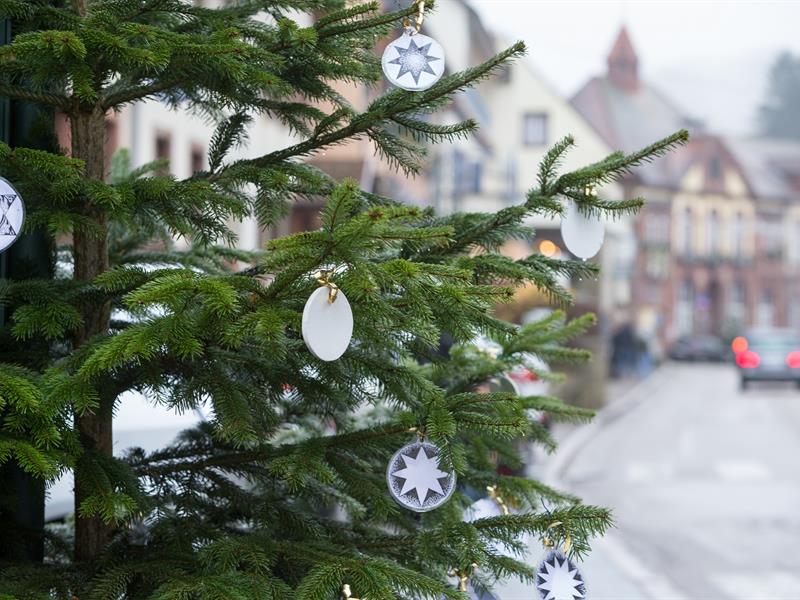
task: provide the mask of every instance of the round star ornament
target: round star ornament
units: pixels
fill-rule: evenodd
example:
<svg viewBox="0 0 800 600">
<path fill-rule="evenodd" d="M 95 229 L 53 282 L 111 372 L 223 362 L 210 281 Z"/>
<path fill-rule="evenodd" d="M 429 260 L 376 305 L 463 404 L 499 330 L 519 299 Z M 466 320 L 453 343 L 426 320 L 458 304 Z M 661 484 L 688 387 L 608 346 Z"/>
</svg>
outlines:
<svg viewBox="0 0 800 600">
<path fill-rule="evenodd" d="M 434 85 L 443 75 L 445 68 L 444 50 L 440 44 L 431 38 L 416 32 L 414 28 L 408 27 L 402 36 L 388 45 L 382 56 L 382 67 L 385 75 L 392 84 L 408 91 L 423 91 Z"/>
<path fill-rule="evenodd" d="M 389 462 L 386 476 L 390 494 L 399 504 L 408 509 L 419 513 L 434 510 L 449 500 L 456 488 L 456 472 L 439 469 L 439 462 L 441 451 L 436 445 L 421 440 L 406 445 L 395 453 Z"/>
<path fill-rule="evenodd" d="M 20 237 L 25 219 L 25 208 L 24 203 L 21 197 L 14 187 L 5 179 L 0 176 L 0 253 L 9 247 Z"/>
<path fill-rule="evenodd" d="M 605 227 L 601 220 L 595 216 L 588 215 L 580 211 L 576 203 L 569 202 L 561 222 L 561 233 L 565 244 L 569 251 L 577 257 L 585 260 L 594 257 L 600 250 L 604 241 Z"/>
<path fill-rule="evenodd" d="M 538 567 L 536 573 L 536 587 L 540 594 L 542 600 L 581 600 L 586 598 L 586 588 L 583 578 L 575 564 L 560 550 L 551 550 Z"/>
<path fill-rule="evenodd" d="M 327 272 L 322 272 L 317 281 L 322 285 L 313 292 L 306 302 L 303 313 L 301 326 L 303 339 L 310 352 L 319 359 L 327 362 L 334 361 L 341 357 L 348 347 L 352 337 L 353 327 L 353 314 L 349 303 L 343 292 L 331 281 Z"/>
</svg>

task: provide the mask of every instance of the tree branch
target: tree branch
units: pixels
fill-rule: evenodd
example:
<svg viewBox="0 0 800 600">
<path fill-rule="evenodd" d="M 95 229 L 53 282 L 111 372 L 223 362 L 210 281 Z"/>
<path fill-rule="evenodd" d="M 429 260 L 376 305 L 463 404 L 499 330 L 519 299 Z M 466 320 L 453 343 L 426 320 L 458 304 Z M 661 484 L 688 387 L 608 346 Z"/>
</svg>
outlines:
<svg viewBox="0 0 800 600">
<path fill-rule="evenodd" d="M 45 92 L 40 92 L 19 87 L 7 84 L 0 83 L 0 95 L 10 99 L 30 101 L 36 102 L 63 109 L 67 109 L 70 105 L 70 99 L 66 96 Z"/>
<path fill-rule="evenodd" d="M 102 97 L 100 103 L 103 109 L 107 110 L 134 100 L 139 100 L 167 90 L 180 84 L 180 79 L 166 80 L 168 81 L 155 82 L 149 85 L 125 90 Z"/>
<path fill-rule="evenodd" d="M 396 115 L 412 112 L 423 108 L 438 99 L 453 93 L 488 74 L 507 60 L 524 52 L 524 44 L 518 42 L 479 67 L 468 70 L 457 77 L 453 76 L 441 82 L 425 92 L 413 93 L 396 90 L 389 93 L 397 95 L 397 102 L 384 110 L 374 108 L 358 115 L 346 126 L 325 135 L 311 137 L 300 143 L 256 158 L 233 162 L 208 178 L 212 181 L 218 179 L 227 170 L 234 167 L 249 166 L 261 168 L 299 156 L 303 156 L 350 138 L 357 138 L 381 123 L 389 120 Z"/>
</svg>

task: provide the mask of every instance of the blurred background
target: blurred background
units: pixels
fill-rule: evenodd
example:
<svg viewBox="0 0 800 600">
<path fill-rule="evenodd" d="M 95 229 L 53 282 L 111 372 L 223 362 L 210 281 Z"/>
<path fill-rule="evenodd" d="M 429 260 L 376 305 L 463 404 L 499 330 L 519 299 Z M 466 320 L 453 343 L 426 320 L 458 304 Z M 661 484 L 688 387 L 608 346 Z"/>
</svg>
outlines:
<svg viewBox="0 0 800 600">
<path fill-rule="evenodd" d="M 524 39 L 530 55 L 473 90 L 461 94 L 435 119 L 445 121 L 473 117 L 482 124 L 477 137 L 431 148 L 428 169 L 412 181 L 381 163 L 367 143 L 354 142 L 311 157 L 310 161 L 337 177 L 355 177 L 363 188 L 441 211 L 492 211 L 522 201 L 546 149 L 568 133 L 578 140 L 564 168 L 583 166 L 616 150 L 633 151 L 685 126 L 693 137 L 688 146 L 635 172 L 600 193 L 614 199 L 644 195 L 649 201 L 642 213 L 607 223 L 598 280 L 564 281 L 576 294 L 575 314 L 593 310 L 600 320 L 593 333 L 576 342 L 595 351 L 593 363 L 573 370 L 557 392 L 571 402 L 601 410 L 595 424 L 584 428 L 554 427 L 562 448 L 552 456 L 532 456 L 529 473 L 615 510 L 617 526 L 584 562 L 590 599 L 800 599 L 800 388 L 800 47 L 798 2 L 545 2 L 522 0 L 437 0 L 437 12 L 424 22 L 423 32 L 442 43 L 450 72 L 484 61 L 509 42 Z M 108 156 L 117 169 L 164 157 L 178 178 L 204 168 L 212 126 L 184 112 L 171 112 L 154 100 L 108 116 Z M 202 415 L 161 415 L 142 398 L 130 397 L 117 414 L 117 449 L 134 444 L 155 448 Z M 318 227 L 319 203 L 299 202 L 280 227 L 264 231 L 254 221 L 236 224 L 242 248 L 257 249 L 272 237 Z M 552 257 L 569 257 L 557 221 L 538 220 L 536 239 L 505 248 L 512 257 L 537 251 Z M 291 133 L 265 117 L 254 121 L 245 154 L 254 155 L 291 143 Z M 526 289 L 498 312 L 520 324 L 553 308 L 535 289 Z M 51 490 L 47 517 L 58 518 L 71 508 L 67 479 Z M 378 87 L 341 89 L 358 109 L 383 90 Z M 530 590 L 511 586 L 498 591 L 501 600 L 533 597 Z M 515 378 L 520 386 L 535 384 L 541 364 Z M 406 6 L 408 0 L 383 0 L 387 10 Z M 62 143 L 69 134 L 66 122 L 56 121 Z"/>
</svg>

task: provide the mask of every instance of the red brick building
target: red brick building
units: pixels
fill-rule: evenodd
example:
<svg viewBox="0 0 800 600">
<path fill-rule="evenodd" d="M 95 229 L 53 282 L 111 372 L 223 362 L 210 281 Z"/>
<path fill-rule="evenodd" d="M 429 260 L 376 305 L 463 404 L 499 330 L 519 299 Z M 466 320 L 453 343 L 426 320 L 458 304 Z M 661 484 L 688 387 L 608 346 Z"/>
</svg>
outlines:
<svg viewBox="0 0 800 600">
<path fill-rule="evenodd" d="M 648 203 L 635 222 L 636 251 L 630 275 L 632 282 L 631 306 L 625 318 L 634 322 L 642 334 L 667 346 L 683 334 L 710 334 L 727 337 L 752 327 L 791 327 L 800 332 L 800 280 L 800 144 L 773 140 L 733 140 L 705 132 L 701 124 L 687 117 L 671 100 L 639 77 L 638 59 L 626 29 L 621 30 L 609 54 L 606 74 L 589 80 L 572 99 L 572 103 L 614 150 L 633 151 L 686 126 L 693 136 L 688 146 L 638 170 L 624 182 L 627 197 L 646 196 Z"/>
</svg>

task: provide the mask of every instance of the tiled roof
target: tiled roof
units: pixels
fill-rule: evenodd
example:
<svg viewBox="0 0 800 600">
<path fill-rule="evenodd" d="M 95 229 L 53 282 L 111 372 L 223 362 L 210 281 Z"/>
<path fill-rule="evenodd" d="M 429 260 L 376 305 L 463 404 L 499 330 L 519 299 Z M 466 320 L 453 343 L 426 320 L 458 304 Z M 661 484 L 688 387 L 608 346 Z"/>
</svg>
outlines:
<svg viewBox="0 0 800 600">
<path fill-rule="evenodd" d="M 613 149 L 629 152 L 639 149 L 682 128 L 687 128 L 696 132 L 702 130 L 702 126 L 697 122 L 685 116 L 676 106 L 650 85 L 642 84 L 634 91 L 629 91 L 618 86 L 605 77 L 594 77 L 572 98 L 571 103 L 598 132 Z M 676 176 L 682 175 L 682 169 L 676 169 L 677 160 L 659 160 L 637 169 L 637 174 L 649 185 L 677 185 Z"/>
<path fill-rule="evenodd" d="M 753 138 L 747 139 L 725 138 L 725 144 L 739 164 L 750 186 L 757 197 L 781 199 L 796 199 L 800 194 L 800 142 L 790 140 L 770 138 Z"/>
</svg>

